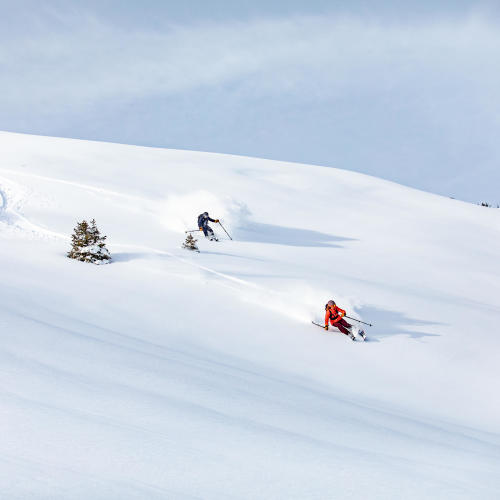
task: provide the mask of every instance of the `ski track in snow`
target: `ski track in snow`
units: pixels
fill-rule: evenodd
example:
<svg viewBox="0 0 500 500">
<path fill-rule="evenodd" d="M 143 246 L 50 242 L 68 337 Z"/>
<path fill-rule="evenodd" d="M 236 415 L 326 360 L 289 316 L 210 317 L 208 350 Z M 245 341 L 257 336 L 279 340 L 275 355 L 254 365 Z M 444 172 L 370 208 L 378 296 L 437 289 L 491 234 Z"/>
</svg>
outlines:
<svg viewBox="0 0 500 500">
<path fill-rule="evenodd" d="M 226 273 L 221 272 L 179 256 L 173 253 L 155 248 L 145 246 L 125 244 L 116 244 L 113 246 L 125 248 L 150 251 L 159 255 L 166 255 L 188 266 L 205 272 L 217 278 L 220 278 L 228 283 L 224 284 L 217 280 L 216 283 L 220 286 L 226 287 L 233 291 L 241 292 L 245 292 L 245 300 L 261 306 L 277 313 L 290 317 L 295 315 L 284 308 L 287 298 L 284 294 L 277 291 L 266 288 L 250 281 L 241 279 Z M 296 318 L 300 321 L 305 320 L 301 315 Z"/>
<path fill-rule="evenodd" d="M 143 198 L 135 195 L 126 194 L 119 192 L 86 184 L 46 176 L 25 172 L 21 172 L 10 169 L 0 169 L 0 172 L 9 173 L 18 176 L 22 176 L 60 184 L 79 188 L 89 192 L 93 192 L 99 194 L 104 194 L 124 199 L 145 202 L 151 202 L 147 198 Z"/>
<path fill-rule="evenodd" d="M 23 197 L 20 193 L 20 188 L 10 180 L 0 177 L 0 196 L 2 203 L 0 210 L 0 222 L 4 222 L 8 226 L 17 233 L 23 234 L 29 237 L 55 238 L 60 239 L 69 240 L 68 236 L 41 226 L 32 222 L 17 210 L 11 207 L 23 202 Z M 10 203 L 9 198 L 17 200 L 14 203 Z M 8 189 L 1 185 L 7 185 Z"/>
<path fill-rule="evenodd" d="M 103 195 L 120 198 L 136 203 L 138 202 L 145 203 L 151 203 L 148 199 L 115 191 L 86 184 L 25 172 L 20 172 L 10 169 L 0 169 L 0 172 L 11 174 L 22 177 L 26 177 L 32 179 L 37 179 L 53 183 L 75 187 L 84 191 L 94 193 L 99 195 Z M 14 225 L 25 231 L 44 236 L 58 238 L 69 241 L 70 237 L 62 233 L 41 226 L 32 222 L 17 211 L 11 209 L 7 209 L 7 195 L 3 190 L 1 193 L 4 207 L 3 211 L 12 219 L 9 224 Z M 10 179 L 8 182 L 13 183 Z"/>
</svg>

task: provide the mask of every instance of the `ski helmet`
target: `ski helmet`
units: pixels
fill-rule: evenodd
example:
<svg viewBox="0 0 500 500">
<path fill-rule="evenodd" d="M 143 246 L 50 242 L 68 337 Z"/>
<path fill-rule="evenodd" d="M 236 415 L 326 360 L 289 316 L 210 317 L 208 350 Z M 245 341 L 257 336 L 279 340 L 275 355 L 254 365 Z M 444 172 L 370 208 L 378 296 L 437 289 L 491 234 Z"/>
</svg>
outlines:
<svg viewBox="0 0 500 500">
<path fill-rule="evenodd" d="M 334 306 L 335 304 L 335 302 L 333 300 L 329 300 L 327 304 L 329 306 Z"/>
<path fill-rule="evenodd" d="M 204 212 L 203 215 L 208 216 L 209 215 L 208 212 Z"/>
</svg>

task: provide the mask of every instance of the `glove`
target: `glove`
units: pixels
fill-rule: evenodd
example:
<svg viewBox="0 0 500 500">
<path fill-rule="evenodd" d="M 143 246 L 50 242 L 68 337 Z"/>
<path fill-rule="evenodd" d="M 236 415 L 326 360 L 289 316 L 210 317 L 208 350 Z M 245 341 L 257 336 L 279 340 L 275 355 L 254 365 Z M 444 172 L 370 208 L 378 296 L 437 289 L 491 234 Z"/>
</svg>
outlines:
<svg viewBox="0 0 500 500">
<path fill-rule="evenodd" d="M 200 227 L 199 230 L 202 231 L 204 229 Z"/>
<path fill-rule="evenodd" d="M 219 223 L 219 219 L 217 219 L 216 218 L 215 223 Z"/>
<path fill-rule="evenodd" d="M 328 331 L 329 327 L 328 329 L 328 325 L 326 325 L 325 324 L 324 329 Z"/>
</svg>

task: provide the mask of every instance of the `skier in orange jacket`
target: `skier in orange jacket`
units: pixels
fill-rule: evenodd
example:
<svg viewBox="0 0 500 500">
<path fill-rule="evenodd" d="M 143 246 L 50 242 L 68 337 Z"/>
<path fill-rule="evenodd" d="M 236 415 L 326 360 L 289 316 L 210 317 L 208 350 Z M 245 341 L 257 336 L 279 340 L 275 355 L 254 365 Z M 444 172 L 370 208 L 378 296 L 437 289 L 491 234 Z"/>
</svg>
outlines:
<svg viewBox="0 0 500 500">
<path fill-rule="evenodd" d="M 346 315 L 346 311 L 338 307 L 333 300 L 329 300 L 325 307 L 325 324 L 324 329 L 328 331 L 329 323 L 333 326 L 337 328 L 344 334 L 349 336 L 354 341 L 355 337 L 351 331 L 352 325 L 342 318 Z"/>
</svg>

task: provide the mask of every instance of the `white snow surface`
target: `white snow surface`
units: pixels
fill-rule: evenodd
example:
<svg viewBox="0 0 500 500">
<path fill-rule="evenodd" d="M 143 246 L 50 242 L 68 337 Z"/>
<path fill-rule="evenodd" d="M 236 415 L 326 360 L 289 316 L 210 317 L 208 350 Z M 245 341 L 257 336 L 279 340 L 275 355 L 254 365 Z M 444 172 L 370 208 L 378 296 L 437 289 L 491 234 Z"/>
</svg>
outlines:
<svg viewBox="0 0 500 500">
<path fill-rule="evenodd" d="M 344 170 L 232 156 L 0 133 L 0 373 L 0 498 L 10 499 L 496 499 L 500 498 L 500 333 L 500 210 L 471 205 Z M 76 222 L 94 217 L 114 260 L 109 266 L 94 266 L 65 258 Z M 324 303 L 332 298 L 352 316 L 375 324 L 366 328 L 369 340 L 353 342 L 343 335 L 313 326 L 310 320 L 323 321 Z M 206 210 L 225 225 L 234 241 L 213 223 L 221 242 L 208 242 L 197 232 L 200 254 L 181 249 L 185 229 L 195 229 L 198 214 Z"/>
</svg>

